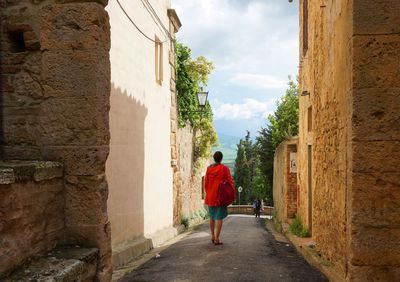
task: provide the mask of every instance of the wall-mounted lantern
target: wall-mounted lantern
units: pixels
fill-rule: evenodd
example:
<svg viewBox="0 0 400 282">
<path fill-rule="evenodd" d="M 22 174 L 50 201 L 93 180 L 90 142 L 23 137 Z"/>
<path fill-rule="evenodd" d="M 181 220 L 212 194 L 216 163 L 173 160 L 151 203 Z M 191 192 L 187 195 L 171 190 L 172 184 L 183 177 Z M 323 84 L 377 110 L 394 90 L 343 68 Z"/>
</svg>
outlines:
<svg viewBox="0 0 400 282">
<path fill-rule="evenodd" d="M 198 105 L 202 108 L 204 108 L 206 104 L 208 95 L 208 91 L 203 91 L 202 87 L 200 91 L 200 92 L 197 93 L 197 95 Z"/>
</svg>

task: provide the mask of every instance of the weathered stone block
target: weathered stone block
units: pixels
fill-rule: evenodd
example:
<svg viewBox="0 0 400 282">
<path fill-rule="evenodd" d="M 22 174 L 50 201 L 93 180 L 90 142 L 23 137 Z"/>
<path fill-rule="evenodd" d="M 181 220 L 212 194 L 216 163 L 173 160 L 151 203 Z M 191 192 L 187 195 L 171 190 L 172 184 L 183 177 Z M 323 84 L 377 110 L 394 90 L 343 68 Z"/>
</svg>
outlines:
<svg viewBox="0 0 400 282">
<path fill-rule="evenodd" d="M 169 54 L 169 63 L 172 67 L 171 69 L 172 71 L 174 64 L 175 66 L 175 56 L 173 52 L 173 51 L 170 50 L 168 54 Z"/>
<path fill-rule="evenodd" d="M 13 169 L 7 168 L 0 168 L 0 184 L 10 184 L 15 182 L 15 177 Z"/>
<path fill-rule="evenodd" d="M 2 147 L 3 151 L 3 158 L 6 159 L 15 159 L 26 160 L 41 159 L 41 147 L 22 144 L 20 145 L 16 144 L 18 145 L 6 145 Z"/>
<path fill-rule="evenodd" d="M 354 266 L 350 265 L 348 272 L 348 281 L 360 282 L 371 281 L 396 281 L 400 275 L 400 267 L 398 266 Z"/>
<path fill-rule="evenodd" d="M 108 0 L 86 0 L 83 2 L 89 2 L 98 3 L 105 7 L 108 3 Z M 78 3 L 80 4 L 84 1 L 80 0 L 56 0 L 57 3 Z"/>
<path fill-rule="evenodd" d="M 170 82 L 170 91 L 175 92 L 176 91 L 176 87 L 175 82 L 171 77 Z"/>
<path fill-rule="evenodd" d="M 353 147 L 353 172 L 394 172 L 398 172 L 398 164 L 400 157 L 400 141 L 373 141 L 369 142 L 353 142 L 352 149 Z"/>
<path fill-rule="evenodd" d="M 386 89 L 376 88 L 370 88 L 366 89 L 355 89 L 353 93 L 353 121 L 352 126 L 353 140 L 372 140 L 376 141 L 381 140 L 400 140 L 400 88 L 390 88 Z"/>
<path fill-rule="evenodd" d="M 14 77 L 8 75 L 4 75 L 2 74 L 0 78 L 1 78 L 1 81 L 0 90 L 2 93 L 7 92 L 11 92 L 15 91 L 14 84 Z"/>
<path fill-rule="evenodd" d="M 3 142 L 6 144 L 11 144 L 16 145 L 20 144 L 29 145 L 39 145 L 38 141 L 39 139 L 40 133 L 38 129 L 39 125 L 37 121 L 37 117 L 39 113 L 39 109 L 36 105 L 32 107 L 20 107 L 4 108 L 3 111 L 4 115 L 3 122 Z"/>
<path fill-rule="evenodd" d="M 46 97 L 99 97 L 104 97 L 108 101 L 110 90 L 110 64 L 108 51 L 67 51 L 63 52 L 44 52 L 42 62 L 42 73 L 44 93 Z"/>
<path fill-rule="evenodd" d="M 171 159 L 177 159 L 177 150 L 175 146 L 171 146 Z"/>
<path fill-rule="evenodd" d="M 351 215 L 351 220 L 353 225 L 361 227 L 388 228 L 398 228 L 400 231 L 400 219 L 397 212 L 400 210 L 400 172 L 390 173 L 382 173 L 377 172 L 373 173 L 352 173 L 352 189 L 351 204 L 352 208 Z"/>
<path fill-rule="evenodd" d="M 66 192 L 65 196 L 66 206 L 66 225 L 71 226 L 106 224 L 107 222 L 107 202 L 108 194 L 107 183 L 104 176 L 70 176 L 66 178 Z"/>
<path fill-rule="evenodd" d="M 375 0 L 354 0 L 353 5 L 353 18 L 354 25 L 353 29 L 355 34 L 364 34 L 368 35 L 375 34 L 381 34 L 400 33 L 400 17 L 398 16 L 400 13 L 400 2 L 396 0 L 377 1 Z"/>
<path fill-rule="evenodd" d="M 177 131 L 177 121 L 175 120 L 171 120 L 171 132 L 176 133 Z"/>
<path fill-rule="evenodd" d="M 41 104 L 41 109 L 39 119 L 40 144 L 47 145 L 83 145 L 87 146 L 92 145 L 105 145 L 109 144 L 110 134 L 108 128 L 108 102 L 103 98 L 72 98 L 48 99 Z"/>
<path fill-rule="evenodd" d="M 170 135 L 170 140 L 171 144 L 176 144 L 177 136 L 177 134 L 172 132 Z"/>
<path fill-rule="evenodd" d="M 69 175 L 95 175 L 104 173 L 105 169 L 105 164 L 109 151 L 109 146 L 47 146 L 42 148 L 42 152 L 43 158 L 51 160 L 59 161 L 63 163 L 65 168 L 65 173 Z"/>
<path fill-rule="evenodd" d="M 63 238 L 64 222 L 64 198 L 62 193 L 63 189 L 63 182 L 61 178 L 38 182 L 29 181 L 24 183 L 15 183 L 8 185 L 3 185 L 0 190 L 0 230 L 1 234 L 0 247 L 0 275 L 6 271 L 21 264 L 31 257 L 43 255 L 54 247 Z"/>
<path fill-rule="evenodd" d="M 95 3 L 73 3 L 75 4 L 53 5 L 48 5 L 43 7 L 41 12 L 40 29 L 41 29 L 40 40 L 41 50 L 82 50 L 86 49 L 103 50 L 110 50 L 110 29 L 107 12 L 99 5 Z"/>
<path fill-rule="evenodd" d="M 400 241 L 400 228 L 361 228 L 357 227 L 352 229 L 350 243 L 351 247 L 350 260 L 352 265 L 356 265 L 360 266 L 364 265 L 373 266 L 399 266 L 400 256 L 400 244 L 397 243 Z"/>
<path fill-rule="evenodd" d="M 380 35 L 378 36 L 355 36 L 353 39 L 353 48 L 354 58 L 353 62 L 354 66 L 353 73 L 353 84 L 354 88 L 400 88 L 400 73 L 398 70 L 398 63 L 400 60 L 400 36 L 396 35 Z"/>
<path fill-rule="evenodd" d="M 14 75 L 14 84 L 15 92 L 23 96 L 27 96 L 40 101 L 39 99 L 43 98 L 44 93 L 42 80 L 41 73 L 41 68 L 40 63 L 41 57 L 39 53 L 34 55 L 30 56 L 26 59 L 27 62 L 22 66 L 22 70 Z"/>
</svg>

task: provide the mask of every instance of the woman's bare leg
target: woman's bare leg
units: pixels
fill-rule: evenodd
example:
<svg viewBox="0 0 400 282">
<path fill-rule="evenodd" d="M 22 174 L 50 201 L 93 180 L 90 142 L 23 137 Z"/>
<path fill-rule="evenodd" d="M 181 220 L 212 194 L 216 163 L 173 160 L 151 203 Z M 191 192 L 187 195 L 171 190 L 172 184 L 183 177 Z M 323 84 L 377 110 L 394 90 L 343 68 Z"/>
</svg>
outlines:
<svg viewBox="0 0 400 282">
<path fill-rule="evenodd" d="M 223 223 L 223 220 L 216 220 L 216 228 L 215 241 L 218 242 L 219 242 L 219 235 L 220 235 Z"/>
<path fill-rule="evenodd" d="M 211 235 L 212 236 L 212 240 L 214 241 L 216 237 L 215 236 L 215 220 L 211 220 L 210 218 L 210 224 L 209 222 Z"/>
</svg>

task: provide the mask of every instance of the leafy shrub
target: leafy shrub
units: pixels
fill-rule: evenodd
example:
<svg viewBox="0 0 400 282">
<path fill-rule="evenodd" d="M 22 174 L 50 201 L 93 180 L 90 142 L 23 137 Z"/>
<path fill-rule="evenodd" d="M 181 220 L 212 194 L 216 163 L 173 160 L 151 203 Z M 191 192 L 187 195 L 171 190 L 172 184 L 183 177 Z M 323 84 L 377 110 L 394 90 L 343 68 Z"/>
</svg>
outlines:
<svg viewBox="0 0 400 282">
<path fill-rule="evenodd" d="M 307 228 L 304 228 L 303 224 L 302 223 L 301 218 L 296 215 L 296 216 L 291 223 L 289 227 L 290 232 L 299 237 L 307 237 L 309 236 L 309 232 Z"/>
<path fill-rule="evenodd" d="M 181 224 L 184 225 L 185 228 L 187 229 L 189 226 L 189 217 L 188 217 L 184 215 L 181 217 Z"/>
</svg>

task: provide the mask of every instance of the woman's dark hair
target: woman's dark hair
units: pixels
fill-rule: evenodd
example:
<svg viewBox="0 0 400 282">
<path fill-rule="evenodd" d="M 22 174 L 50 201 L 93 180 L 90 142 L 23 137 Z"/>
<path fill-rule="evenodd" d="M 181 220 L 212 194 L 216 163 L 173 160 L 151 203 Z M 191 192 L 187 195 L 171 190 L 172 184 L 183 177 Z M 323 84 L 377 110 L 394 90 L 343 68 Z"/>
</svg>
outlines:
<svg viewBox="0 0 400 282">
<path fill-rule="evenodd" d="M 220 163 L 222 161 L 223 157 L 223 156 L 222 152 L 218 151 L 216 151 L 213 156 L 214 160 L 216 163 Z"/>
</svg>

